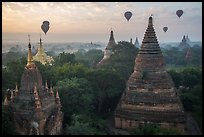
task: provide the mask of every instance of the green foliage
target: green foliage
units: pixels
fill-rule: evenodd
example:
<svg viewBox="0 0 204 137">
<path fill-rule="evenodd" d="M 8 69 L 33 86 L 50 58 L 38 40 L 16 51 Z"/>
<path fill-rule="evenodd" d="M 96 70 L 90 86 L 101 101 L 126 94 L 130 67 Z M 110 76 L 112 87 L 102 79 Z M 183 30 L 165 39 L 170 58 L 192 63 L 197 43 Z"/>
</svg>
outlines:
<svg viewBox="0 0 204 137">
<path fill-rule="evenodd" d="M 87 70 L 88 72 L 88 67 L 87 69 L 84 65 L 80 64 L 74 64 L 66 63 L 60 66 L 53 66 L 50 71 L 52 71 L 48 74 L 50 74 L 51 78 L 53 81 L 53 83 L 55 83 L 60 80 L 62 80 L 66 78 L 77 77 L 82 78 L 80 77 L 85 77 Z"/>
<path fill-rule="evenodd" d="M 57 65 L 63 65 L 65 63 L 75 63 L 76 62 L 75 59 L 75 55 L 70 53 L 68 53 L 62 52 L 64 53 L 60 53 L 57 57 L 54 58 L 54 64 Z"/>
<path fill-rule="evenodd" d="M 58 87 L 59 91 L 59 95 L 61 100 L 62 108 L 63 113 L 64 111 L 64 117 L 65 123 L 69 123 L 70 119 L 72 114 L 82 114 L 87 113 L 93 109 L 92 107 L 93 103 L 93 91 L 89 83 L 86 79 L 82 78 L 78 78 L 74 77 L 75 78 L 66 79 L 57 82 L 56 87 Z"/>
<path fill-rule="evenodd" d="M 5 65 L 10 62 L 21 59 L 23 57 L 25 57 L 25 54 L 18 52 L 10 52 L 6 53 L 2 53 L 2 65 Z"/>
<path fill-rule="evenodd" d="M 135 59 L 138 52 L 138 50 L 135 46 L 128 42 L 124 41 L 119 41 L 117 46 L 113 49 L 114 54 L 111 57 L 101 68 L 104 68 L 116 71 L 120 76 L 122 78 L 126 81 L 129 77 L 130 75 L 133 71 L 134 66 L 135 62 Z"/>
<path fill-rule="evenodd" d="M 180 86 L 184 86 L 183 87 L 181 90 L 180 97 L 185 110 L 191 112 L 197 122 L 198 122 L 200 129 L 202 129 L 202 89 L 202 69 L 198 67 L 196 68 L 186 68 L 178 70 L 173 69 L 168 71 L 173 79 L 177 88 Z"/>
<path fill-rule="evenodd" d="M 18 85 L 18 87 L 21 81 L 21 77 L 23 73 L 25 65 L 26 65 L 26 58 L 22 57 L 21 59 L 15 60 L 8 63 L 7 62 L 6 68 L 2 68 L 2 95 L 4 98 L 4 95 L 7 89 L 14 89 L 15 87 L 16 81 Z"/>
<path fill-rule="evenodd" d="M 202 69 L 200 68 L 185 68 L 179 71 L 175 70 L 172 70 L 174 69 L 168 71 L 172 78 L 175 83 L 176 87 L 182 86 L 192 88 L 196 85 L 201 85 L 202 79 Z"/>
<path fill-rule="evenodd" d="M 72 117 L 72 121 L 70 126 L 68 125 L 66 125 L 65 131 L 66 135 L 103 135 L 107 134 L 101 131 L 99 130 L 101 129 L 97 129 L 97 127 L 93 124 L 91 124 L 96 122 L 91 122 L 94 120 L 89 117 L 90 116 L 84 115 L 77 115 L 73 114 Z"/>
<path fill-rule="evenodd" d="M 15 133 L 14 129 L 12 125 L 12 121 L 11 116 L 9 111 L 11 111 L 7 108 L 5 108 L 2 104 L 2 135 L 14 135 Z"/>
<path fill-rule="evenodd" d="M 87 74 L 87 78 L 91 84 L 91 87 L 93 87 L 95 96 L 96 102 L 97 107 L 94 108 L 97 108 L 97 113 L 103 112 L 107 112 L 111 110 L 113 110 L 116 105 L 121 94 L 125 87 L 125 83 L 116 72 L 111 70 L 105 69 L 96 69 L 98 70 L 93 70 L 88 72 Z"/>
<path fill-rule="evenodd" d="M 164 56 L 165 62 L 168 65 L 175 65 L 176 67 L 179 66 L 190 66 L 197 67 L 197 66 L 201 67 L 202 65 L 202 47 L 198 46 L 199 47 L 195 46 L 194 46 L 190 48 L 191 54 L 192 54 L 192 58 L 190 60 L 186 60 L 186 58 L 185 57 L 188 50 L 188 48 L 181 50 L 180 51 L 178 47 L 173 47 L 169 49 L 162 49 L 162 52 Z"/>
<path fill-rule="evenodd" d="M 82 52 L 78 51 L 74 53 L 76 57 L 76 61 L 81 63 L 88 67 L 93 67 L 103 58 L 103 54 L 102 50 L 92 49 L 90 50 L 86 52 L 87 51 Z"/>
<path fill-rule="evenodd" d="M 176 128 L 165 129 L 167 128 L 161 128 L 160 125 L 156 124 L 154 124 L 148 123 L 150 124 L 145 123 L 143 128 L 135 128 L 131 130 L 130 129 L 130 134 L 133 135 L 179 135 L 183 133 L 179 132 Z"/>
</svg>

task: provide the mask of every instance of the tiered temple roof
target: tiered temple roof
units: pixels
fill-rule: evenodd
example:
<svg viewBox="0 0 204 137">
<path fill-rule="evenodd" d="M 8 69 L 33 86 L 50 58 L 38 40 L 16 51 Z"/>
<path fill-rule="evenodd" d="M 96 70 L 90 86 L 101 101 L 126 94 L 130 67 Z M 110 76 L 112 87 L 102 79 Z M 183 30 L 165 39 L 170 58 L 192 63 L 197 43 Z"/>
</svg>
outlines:
<svg viewBox="0 0 204 137">
<path fill-rule="evenodd" d="M 42 77 L 37 67 L 33 61 L 30 42 L 29 41 L 28 49 L 29 47 L 28 53 L 28 57 L 27 64 L 21 79 L 21 86 L 19 90 L 18 89 L 17 84 L 15 90 L 11 91 L 11 94 L 9 100 L 6 96 L 4 105 L 9 107 L 12 111 L 14 126 L 16 130 L 17 133 L 24 135 L 30 135 L 35 134 L 42 135 L 49 134 L 47 135 L 54 134 L 61 134 L 62 130 L 62 126 L 63 114 L 61 111 L 61 106 L 59 96 L 57 90 L 56 98 L 53 94 L 52 86 L 50 86 L 50 93 L 48 88 L 47 81 L 46 84 L 46 88 L 43 86 L 42 81 Z"/>
<path fill-rule="evenodd" d="M 166 72 L 165 68 L 164 59 L 156 37 L 156 35 L 153 26 L 153 18 L 149 16 L 149 21 L 148 26 L 144 35 L 141 47 L 135 61 L 134 71 L 129 78 L 126 85 L 126 88 L 115 111 L 115 127 L 118 128 L 128 129 L 131 128 L 141 126 L 145 123 L 157 123 L 167 128 L 174 125 L 183 131 L 184 127 L 185 120 L 184 115 L 184 111 L 172 79 L 170 75 Z"/>
<path fill-rule="evenodd" d="M 111 32 L 108 44 L 105 49 L 106 50 L 112 50 L 116 45 L 116 43 L 114 37 L 112 29 Z"/>
<path fill-rule="evenodd" d="M 108 44 L 105 49 L 104 52 L 104 56 L 102 60 L 96 65 L 96 67 L 100 67 L 101 65 L 105 64 L 106 61 L 110 58 L 113 53 L 114 55 L 114 51 L 113 50 L 117 44 L 116 43 L 114 37 L 112 29 L 111 32 Z"/>
</svg>

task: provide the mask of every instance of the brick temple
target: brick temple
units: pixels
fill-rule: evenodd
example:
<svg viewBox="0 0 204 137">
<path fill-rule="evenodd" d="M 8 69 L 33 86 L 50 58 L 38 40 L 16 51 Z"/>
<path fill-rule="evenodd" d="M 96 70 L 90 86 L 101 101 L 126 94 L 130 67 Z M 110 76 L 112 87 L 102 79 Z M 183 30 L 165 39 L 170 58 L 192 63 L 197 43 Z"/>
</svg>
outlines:
<svg viewBox="0 0 204 137">
<path fill-rule="evenodd" d="M 29 46 L 27 64 L 21 79 L 21 86 L 19 90 L 16 84 L 16 90 L 11 90 L 9 95 L 5 97 L 4 106 L 10 109 L 12 114 L 13 122 L 14 127 L 17 134 L 24 135 L 51 135 L 62 134 L 62 128 L 63 114 L 61 110 L 61 106 L 59 94 L 57 89 L 55 96 L 53 91 L 52 84 L 49 90 L 47 82 L 43 87 L 42 81 L 42 77 L 37 67 L 33 61 L 30 42 L 29 41 Z"/>
<path fill-rule="evenodd" d="M 156 123 L 160 125 L 164 128 L 176 127 L 179 131 L 184 131 L 185 121 L 184 110 L 173 81 L 170 75 L 166 72 L 165 68 L 164 59 L 160 48 L 157 39 L 154 29 L 153 24 L 153 18 L 149 17 L 148 27 L 147 28 L 138 54 L 135 61 L 134 71 L 129 78 L 126 84 L 126 88 L 116 108 L 115 113 L 115 127 L 123 129 L 130 129 L 136 127 L 142 128 L 145 123 Z"/>
</svg>

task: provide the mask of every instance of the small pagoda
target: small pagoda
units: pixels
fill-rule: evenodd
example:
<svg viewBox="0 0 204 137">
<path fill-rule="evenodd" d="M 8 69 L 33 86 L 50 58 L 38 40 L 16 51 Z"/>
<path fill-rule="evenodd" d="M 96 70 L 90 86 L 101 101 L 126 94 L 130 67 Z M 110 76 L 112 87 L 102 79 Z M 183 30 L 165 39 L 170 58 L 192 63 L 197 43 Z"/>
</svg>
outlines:
<svg viewBox="0 0 204 137">
<path fill-rule="evenodd" d="M 98 67 L 99 67 L 103 65 L 111 56 L 112 55 L 114 54 L 114 50 L 113 52 L 114 49 L 117 45 L 114 38 L 113 31 L 112 29 L 111 32 L 108 44 L 105 49 L 104 52 L 104 56 L 102 60 L 95 66 Z"/>
<path fill-rule="evenodd" d="M 160 48 L 157 39 L 153 26 L 153 18 L 149 17 L 148 27 L 147 28 L 138 54 L 135 60 L 134 72 L 132 73 L 127 82 L 125 91 L 124 91 L 115 111 L 115 127 L 123 129 L 131 129 L 136 127 L 140 128 L 144 127 L 144 123 L 150 123 L 159 124 L 161 127 L 166 128 L 176 127 L 179 131 L 184 131 L 185 119 L 184 114 L 184 110 L 179 97 L 173 81 L 170 75 L 166 72 L 165 68 L 164 59 Z"/>
</svg>

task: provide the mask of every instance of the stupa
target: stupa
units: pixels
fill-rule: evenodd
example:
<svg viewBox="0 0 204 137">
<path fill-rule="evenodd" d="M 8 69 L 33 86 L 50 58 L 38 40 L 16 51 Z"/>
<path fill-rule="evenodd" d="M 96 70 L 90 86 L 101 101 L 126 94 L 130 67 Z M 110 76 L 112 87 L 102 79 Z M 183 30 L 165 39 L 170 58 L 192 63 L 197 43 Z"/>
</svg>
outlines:
<svg viewBox="0 0 204 137">
<path fill-rule="evenodd" d="M 160 48 L 157 39 L 153 26 L 153 18 L 149 17 L 148 27 L 147 28 L 138 54 L 135 60 L 134 72 L 132 73 L 127 82 L 125 91 L 124 91 L 115 111 L 115 127 L 123 129 L 129 129 L 137 127 L 142 128 L 145 123 L 155 123 L 160 125 L 165 128 L 175 127 L 179 130 L 184 131 L 185 119 L 184 114 L 184 110 L 179 97 L 173 81 L 170 75 L 166 72 L 165 68 L 164 59 Z"/>
<path fill-rule="evenodd" d="M 111 32 L 108 44 L 105 49 L 104 52 L 104 56 L 102 60 L 95 66 L 98 67 L 99 67 L 105 63 L 111 56 L 112 55 L 114 54 L 114 51 L 113 51 L 116 45 L 117 45 L 114 38 L 113 32 L 111 29 Z"/>
</svg>

